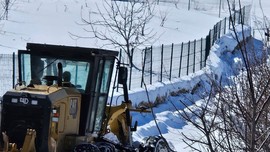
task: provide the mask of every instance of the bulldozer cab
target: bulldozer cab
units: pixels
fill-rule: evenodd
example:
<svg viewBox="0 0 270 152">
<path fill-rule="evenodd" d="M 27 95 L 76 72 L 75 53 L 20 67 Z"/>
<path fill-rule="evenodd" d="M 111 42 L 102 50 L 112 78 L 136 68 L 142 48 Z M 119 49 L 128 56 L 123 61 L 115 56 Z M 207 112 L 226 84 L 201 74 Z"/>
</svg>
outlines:
<svg viewBox="0 0 270 152">
<path fill-rule="evenodd" d="M 35 148 L 41 152 L 50 151 L 50 146 L 48 143 L 52 137 L 57 142 L 58 146 L 57 151 L 67 151 L 63 145 L 68 146 L 69 143 L 65 143 L 68 136 L 83 136 L 91 134 L 98 134 L 101 130 L 105 111 L 114 63 L 117 56 L 118 52 L 108 50 L 77 47 L 73 47 L 53 45 L 28 43 L 27 50 L 18 50 L 18 70 L 19 76 L 18 83 L 13 90 L 8 91 L 3 97 L 2 108 L 1 131 L 7 134 L 11 142 L 16 143 L 20 149 L 23 144 L 23 140 L 26 133 L 27 129 L 35 129 L 36 133 Z M 72 141 L 76 138 L 70 138 Z"/>
</svg>

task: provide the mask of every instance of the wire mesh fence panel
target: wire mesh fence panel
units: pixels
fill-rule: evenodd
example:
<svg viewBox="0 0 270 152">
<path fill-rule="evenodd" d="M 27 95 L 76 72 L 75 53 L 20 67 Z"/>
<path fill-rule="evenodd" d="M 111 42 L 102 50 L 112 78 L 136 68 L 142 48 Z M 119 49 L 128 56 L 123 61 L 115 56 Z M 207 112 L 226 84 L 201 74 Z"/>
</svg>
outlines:
<svg viewBox="0 0 270 152">
<path fill-rule="evenodd" d="M 199 39 L 201 40 L 190 41 L 186 43 L 175 44 L 171 45 L 164 45 L 157 47 L 153 47 L 151 54 L 147 53 L 146 58 L 152 57 L 152 60 L 146 59 L 145 67 L 148 67 L 150 63 L 152 67 L 152 74 L 147 75 L 152 83 L 162 81 L 166 79 L 176 78 L 187 75 L 191 73 L 195 72 L 201 69 L 205 66 L 206 62 L 207 55 L 208 55 L 211 47 L 215 42 L 217 40 L 226 33 L 230 29 L 231 23 L 229 22 L 229 18 L 225 18 L 213 26 L 213 29 L 209 29 L 209 35 L 205 38 Z M 249 17 L 250 5 L 248 10 L 246 7 L 241 10 L 244 20 L 245 18 L 245 24 Z M 233 15 L 233 19 L 238 22 L 240 22 L 240 17 L 239 11 L 235 11 Z M 146 71 L 150 68 L 146 68 L 145 71 Z"/>
<path fill-rule="evenodd" d="M 145 53 L 145 49 L 137 49 L 134 53 L 133 57 L 134 56 L 133 62 L 137 63 L 136 64 L 136 66 L 138 69 L 142 69 L 143 64 L 144 60 Z"/>
<path fill-rule="evenodd" d="M 162 65 L 162 55 L 161 57 L 162 48 L 160 47 L 153 47 L 152 53 L 153 57 L 152 63 L 153 65 L 152 72 L 156 79 L 158 79 L 159 82 L 161 80 L 160 73 Z"/>
<path fill-rule="evenodd" d="M 146 51 L 145 56 L 145 60 L 144 67 L 145 65 L 144 74 L 144 80 L 146 83 L 147 84 L 152 84 L 152 82 L 156 82 L 160 81 L 160 75 L 161 59 L 162 59 L 161 54 L 161 48 L 159 47 L 150 47 L 145 50 Z"/>
<path fill-rule="evenodd" d="M 174 44 L 173 47 L 173 54 L 172 69 L 172 78 L 177 78 L 179 77 L 180 61 L 181 53 L 182 49 L 180 48 L 182 48 L 182 44 Z"/>
<path fill-rule="evenodd" d="M 220 25 L 221 23 L 221 30 L 220 28 L 221 32 L 221 36 L 226 34 L 227 30 L 227 20 L 228 22 L 227 18 L 225 18 L 221 21 Z"/>
<path fill-rule="evenodd" d="M 129 67 L 129 71 L 131 71 L 131 75 L 132 76 L 131 79 L 129 74 L 128 76 L 128 80 L 130 79 L 132 80 L 128 82 L 128 86 L 130 86 L 130 90 L 132 88 L 140 88 L 141 86 L 141 80 L 142 82 L 141 78 L 142 78 L 141 70 L 139 70 L 136 68 L 132 68 L 132 71 Z"/>
<path fill-rule="evenodd" d="M 201 64 L 202 60 L 204 60 L 202 57 L 201 52 L 202 54 L 202 39 L 198 40 L 196 40 L 194 59 L 195 59 L 194 64 L 195 62 L 194 72 L 195 72 L 201 69 Z"/>
<path fill-rule="evenodd" d="M 195 45 L 194 41 L 193 41 L 189 43 L 188 58 L 188 62 L 187 63 L 188 69 L 187 67 L 188 70 L 186 74 L 187 76 L 189 73 L 193 73 L 194 69 L 194 63 L 195 59 L 194 61 L 194 54 L 195 56 L 194 52 L 195 48 L 194 50 L 194 45 Z"/>
<path fill-rule="evenodd" d="M 221 28 L 221 21 L 217 23 L 216 26 L 217 30 L 216 31 L 216 39 L 219 39 L 221 36 L 221 31 L 222 33 Z"/>
<path fill-rule="evenodd" d="M 152 73 L 151 75 L 152 67 L 152 48 L 150 47 L 146 48 L 145 47 L 144 54 L 144 61 L 143 66 L 144 68 L 142 72 L 143 72 L 142 74 L 144 83 L 148 84 L 152 84 L 151 83 L 152 78 L 151 80 Z"/>
<path fill-rule="evenodd" d="M 3 96 L 5 92 L 13 88 L 14 87 L 13 84 L 15 80 L 13 79 L 17 79 L 18 75 L 15 70 L 14 72 L 13 69 L 17 64 L 16 62 L 17 60 L 17 56 L 15 56 L 12 54 L 0 54 L 0 81 L 1 79 L 0 88 L 0 96 Z"/>
<path fill-rule="evenodd" d="M 180 73 L 180 77 L 186 75 L 187 75 L 188 69 L 187 71 L 188 61 L 188 53 L 189 45 L 190 44 L 186 43 L 184 44 L 183 45 L 183 50 L 181 58 L 181 64 Z"/>
<path fill-rule="evenodd" d="M 170 79 L 171 71 L 171 63 L 173 62 L 171 56 L 172 58 L 173 53 L 172 48 L 173 50 L 172 45 L 165 45 L 163 48 L 163 70 L 162 68 L 163 73 L 162 74 L 164 79 Z"/>
<path fill-rule="evenodd" d="M 214 30 L 212 28 L 209 32 L 210 44 L 208 45 L 212 46 L 213 44 L 214 34 Z"/>
<path fill-rule="evenodd" d="M 201 60 L 202 58 L 200 66 L 201 70 L 205 65 L 206 59 L 206 39 L 202 39 L 202 41 L 201 46 L 202 44 L 201 50 L 202 48 L 201 53 Z"/>
</svg>

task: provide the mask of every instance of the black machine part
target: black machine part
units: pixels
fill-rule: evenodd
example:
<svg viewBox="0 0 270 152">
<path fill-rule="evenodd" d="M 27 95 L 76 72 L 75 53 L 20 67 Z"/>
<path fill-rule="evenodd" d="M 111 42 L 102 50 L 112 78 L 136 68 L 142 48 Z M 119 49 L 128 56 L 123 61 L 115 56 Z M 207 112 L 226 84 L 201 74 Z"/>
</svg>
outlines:
<svg viewBox="0 0 270 152">
<path fill-rule="evenodd" d="M 37 152 L 41 152 L 48 151 L 48 135 L 50 119 L 51 107 L 51 103 L 46 96 L 37 96 L 32 94 L 20 93 L 11 91 L 6 93 L 3 97 L 2 107 L 1 126 L 1 132 L 6 132 L 9 138 L 9 142 L 16 143 L 18 148 L 20 148 L 23 146 L 24 138 L 26 134 L 27 129 L 31 128 L 36 130 L 37 134 L 36 141 L 36 147 Z"/>
<path fill-rule="evenodd" d="M 128 69 L 125 67 L 120 66 L 119 69 L 118 83 L 123 85 L 124 97 L 125 102 L 128 102 L 129 100 L 128 96 L 127 81 Z"/>
</svg>

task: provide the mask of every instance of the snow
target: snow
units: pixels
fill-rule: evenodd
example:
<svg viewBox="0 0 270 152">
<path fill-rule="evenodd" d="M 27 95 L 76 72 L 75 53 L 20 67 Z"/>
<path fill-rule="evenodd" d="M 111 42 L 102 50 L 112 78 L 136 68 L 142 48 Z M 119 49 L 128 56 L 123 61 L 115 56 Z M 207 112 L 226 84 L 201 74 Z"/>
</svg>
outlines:
<svg viewBox="0 0 270 152">
<path fill-rule="evenodd" d="M 105 134 L 104 138 L 108 140 L 113 142 L 114 143 L 119 144 L 120 143 L 117 137 L 117 136 L 110 132 L 110 133 Z"/>
<path fill-rule="evenodd" d="M 8 20 L 4 20 L 0 21 L 2 33 L 0 39 L 0 53 L 12 53 L 19 49 L 24 49 L 27 42 L 43 43 L 65 45 L 92 47 L 101 47 L 101 43 L 97 43 L 97 41 L 92 39 L 73 39 L 70 33 L 87 36 L 83 29 L 84 27 L 77 23 L 81 23 L 80 15 L 82 10 L 89 10 L 95 8 L 89 7 L 100 3 L 100 1 L 86 0 L 82 2 L 75 0 L 66 2 L 62 0 L 15 0 L 13 6 L 9 13 Z M 207 66 L 202 70 L 188 76 L 185 76 L 180 79 L 175 79 L 169 82 L 157 83 L 147 87 L 149 93 L 150 101 L 154 101 L 156 96 L 160 95 L 160 93 L 166 94 L 164 103 L 153 109 L 158 124 L 164 137 L 173 145 L 175 150 L 183 152 L 190 151 L 183 141 L 182 132 L 194 136 L 201 136 L 191 125 L 186 123 L 179 115 L 180 110 L 184 110 L 184 106 L 178 101 L 186 98 L 182 96 L 170 96 L 170 93 L 176 90 L 187 90 L 186 95 L 199 101 L 194 94 L 189 93 L 200 82 L 206 80 L 206 74 L 214 74 L 218 80 L 222 76 L 230 76 L 230 73 L 238 71 L 242 66 L 241 58 L 231 52 L 237 46 L 234 33 L 228 33 L 215 43 L 211 49 L 207 62 Z M 175 4 L 158 5 L 156 9 L 158 10 L 155 17 L 149 26 L 153 27 L 160 37 L 151 44 L 157 46 L 164 44 L 179 43 L 201 38 L 206 36 L 213 25 L 224 17 L 228 15 L 228 11 L 226 11 L 226 1 L 222 1 L 222 9 L 220 19 L 218 16 L 218 2 L 213 0 L 194 1 L 194 4 L 189 12 L 187 9 L 188 0 L 178 0 L 177 8 Z M 265 40 L 262 36 L 263 20 L 269 18 L 270 11 L 270 0 L 264 0 L 258 1 L 254 0 L 243 0 L 243 5 L 252 4 L 251 21 L 252 27 L 244 27 L 244 36 L 247 37 L 251 34 L 257 38 Z M 132 113 L 133 121 L 138 120 L 138 131 L 133 133 L 134 140 L 140 141 L 145 137 L 159 134 L 152 116 L 150 113 Z M 147 101 L 147 95 L 144 89 L 130 90 L 130 99 L 135 102 L 142 101 Z M 160 26 L 160 13 L 168 14 L 167 19 L 163 27 Z M 262 42 L 254 39 L 255 46 L 262 48 Z M 113 135 L 108 135 L 108 138 L 113 139 L 118 142 Z M 242 39 L 240 26 L 238 35 Z M 263 8 L 264 12 L 259 8 Z M 118 103 L 122 102 L 119 99 Z M 199 148 L 204 149 L 204 147 Z"/>
<path fill-rule="evenodd" d="M 202 137 L 199 133 L 192 125 L 187 124 L 181 117 L 179 113 L 183 110 L 185 110 L 185 106 L 179 102 L 180 100 L 186 102 L 187 105 L 192 105 L 192 102 L 187 102 L 187 98 L 191 100 L 196 102 L 196 104 L 201 104 L 201 99 L 191 92 L 197 83 L 203 83 L 208 80 L 207 77 L 211 74 L 215 74 L 215 78 L 218 80 L 221 76 L 225 77 L 229 77 L 232 73 L 236 74 L 234 70 L 241 69 L 241 64 L 242 60 L 240 57 L 240 52 L 233 52 L 238 44 L 234 42 L 234 33 L 232 32 L 225 35 L 218 41 L 216 41 L 214 45 L 211 49 L 211 51 L 207 61 L 207 66 L 201 71 L 195 73 L 191 76 L 188 77 L 191 79 L 181 79 L 179 82 L 181 83 L 169 84 L 165 85 L 166 88 L 173 87 L 183 88 L 189 92 L 185 93 L 181 93 L 181 95 L 175 96 L 170 96 L 166 97 L 166 102 L 153 109 L 156 117 L 157 123 L 164 137 L 174 146 L 176 151 L 189 151 L 190 149 L 183 143 L 183 139 L 182 132 L 186 135 Z M 133 119 L 140 120 L 139 123 L 138 131 L 133 134 L 134 139 L 139 141 L 145 137 L 152 135 L 159 135 L 159 133 L 155 123 L 152 114 L 133 113 Z M 249 27 L 244 27 L 244 34 L 247 39 L 250 35 L 250 31 L 251 32 Z M 262 42 L 256 41 L 255 48 L 259 48 L 263 45 Z M 237 31 L 241 30 L 241 26 L 237 26 Z M 239 32 L 237 36 L 241 37 L 242 32 Z M 137 96 L 142 96 L 142 94 L 136 93 Z M 198 148 L 203 148 L 205 147 L 200 147 L 197 144 Z M 154 92 L 157 90 L 149 90 Z"/>
<path fill-rule="evenodd" d="M 10 53 L 15 52 L 19 49 L 24 49 L 27 42 L 41 43 L 65 45 L 92 47 L 101 47 L 102 43 L 93 39 L 75 38 L 70 34 L 73 34 L 84 37 L 90 37 L 89 33 L 85 32 L 88 27 L 82 25 L 81 17 L 90 12 L 97 12 L 97 7 L 89 7 L 98 5 L 102 9 L 102 1 L 85 0 L 85 2 L 73 1 L 66 2 L 59 0 L 50 0 L 46 1 L 42 0 L 32 0 L 27 1 L 21 0 L 16 0 L 9 12 L 8 20 L 2 20 L 0 23 L 2 26 L 2 34 L 0 38 L 0 47 L 1 53 Z M 209 15 L 206 13 L 202 13 L 193 9 L 189 11 L 185 8 L 180 7 L 183 2 L 179 2 L 179 6 L 178 10 L 174 5 L 163 6 L 162 3 L 156 6 L 156 11 L 152 21 L 150 22 L 148 26 L 154 29 L 154 32 L 158 38 L 151 44 L 158 46 L 162 44 L 180 43 L 190 40 L 199 39 L 206 36 L 215 23 L 222 19 L 217 16 L 219 15 Z M 161 22 L 161 14 L 167 14 L 167 18 L 163 27 L 159 26 Z M 92 17 L 99 17 L 98 14 L 93 13 Z M 207 23 L 205 20 L 207 17 Z"/>
</svg>

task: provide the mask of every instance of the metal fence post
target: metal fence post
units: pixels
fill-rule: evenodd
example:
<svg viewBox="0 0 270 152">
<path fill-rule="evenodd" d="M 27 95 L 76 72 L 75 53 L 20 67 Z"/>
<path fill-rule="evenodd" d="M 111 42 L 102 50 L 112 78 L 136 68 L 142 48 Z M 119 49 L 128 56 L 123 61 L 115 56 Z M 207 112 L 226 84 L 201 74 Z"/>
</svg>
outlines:
<svg viewBox="0 0 270 152">
<path fill-rule="evenodd" d="M 132 70 L 133 66 L 130 66 L 130 72 L 129 77 L 130 75 L 129 80 L 129 90 L 131 90 L 131 84 L 132 80 L 131 82 L 132 77 L 131 79 L 132 75 Z"/>
<path fill-rule="evenodd" d="M 231 29 L 231 19 L 232 21 L 231 15 L 228 20 L 229 24 L 229 29 Z"/>
<path fill-rule="evenodd" d="M 143 87 L 143 83 L 145 83 L 144 77 L 145 65 L 146 60 L 146 56 L 147 46 L 144 51 L 144 56 L 143 60 L 142 71 L 141 84 L 141 89 Z"/>
<path fill-rule="evenodd" d="M 246 24 L 245 21 L 245 5 L 243 8 L 243 15 L 241 15 L 242 20 L 243 22 L 241 23 Z"/>
<path fill-rule="evenodd" d="M 182 41 L 181 48 L 180 56 L 179 67 L 179 72 L 178 77 L 182 76 L 181 75 L 181 71 L 182 67 L 181 68 L 182 63 L 181 65 L 182 61 L 183 47 L 183 46 L 184 45 Z"/>
<path fill-rule="evenodd" d="M 174 43 L 172 43 L 171 50 L 171 55 L 170 68 L 170 73 L 169 80 L 171 80 L 172 74 L 172 69 L 173 55 L 173 51 Z"/>
<path fill-rule="evenodd" d="M 129 90 L 131 90 L 132 81 L 131 80 L 132 79 L 132 68 L 133 68 L 133 56 L 131 57 L 131 59 L 130 59 L 131 61 L 130 61 L 131 62 L 131 65 L 130 65 L 130 72 L 129 72 Z M 134 52 L 133 48 L 132 48 L 132 52 Z M 133 54 L 133 53 L 132 53 Z"/>
<path fill-rule="evenodd" d="M 160 82 L 162 82 L 162 78 L 163 68 L 163 51 L 164 45 L 162 43 L 161 52 L 161 63 L 160 76 Z"/>
<path fill-rule="evenodd" d="M 190 40 L 188 43 L 188 53 L 187 58 L 188 56 L 187 63 L 187 68 L 186 75 L 190 74 L 189 73 L 189 63 L 190 49 Z"/>
<path fill-rule="evenodd" d="M 194 41 L 194 51 L 193 64 L 193 74 L 195 71 L 195 62 L 196 58 L 195 60 L 196 56 L 196 38 Z"/>
<path fill-rule="evenodd" d="M 122 49 L 120 49 L 119 58 L 119 62 L 121 62 L 122 56 Z M 119 83 L 117 82 L 116 89 L 117 93 L 119 90 Z M 117 80 L 118 82 L 118 79 Z"/>
<path fill-rule="evenodd" d="M 226 34 L 226 24 L 227 18 L 225 16 L 224 23 L 223 29 L 224 27 L 224 33 L 222 34 Z"/>
<path fill-rule="evenodd" d="M 202 55 L 203 51 L 203 38 L 201 38 L 201 44 L 200 48 L 201 46 L 200 55 L 200 69 L 202 69 L 202 65 L 203 59 L 202 60 L 203 56 L 203 53 Z"/>
<path fill-rule="evenodd" d="M 150 64 L 150 84 L 152 84 L 152 76 L 153 62 L 153 49 L 151 45 L 150 52 L 151 59 Z"/>
<path fill-rule="evenodd" d="M 220 21 L 219 24 L 219 33 L 218 31 L 219 35 L 218 38 L 222 37 L 221 36 L 221 27 L 222 21 Z"/>
<path fill-rule="evenodd" d="M 212 44 L 214 44 L 214 43 L 217 39 L 217 24 L 215 24 L 214 27 L 213 35 L 213 39 Z"/>
<path fill-rule="evenodd" d="M 210 53 L 210 48 L 211 48 L 211 38 L 210 38 L 210 35 L 211 33 L 209 32 L 209 35 L 208 36 L 206 36 L 206 44 L 205 44 L 206 45 L 206 48 L 205 48 L 205 66 L 206 66 L 206 61 L 209 54 Z M 211 30 L 210 30 L 211 31 Z"/>
</svg>

